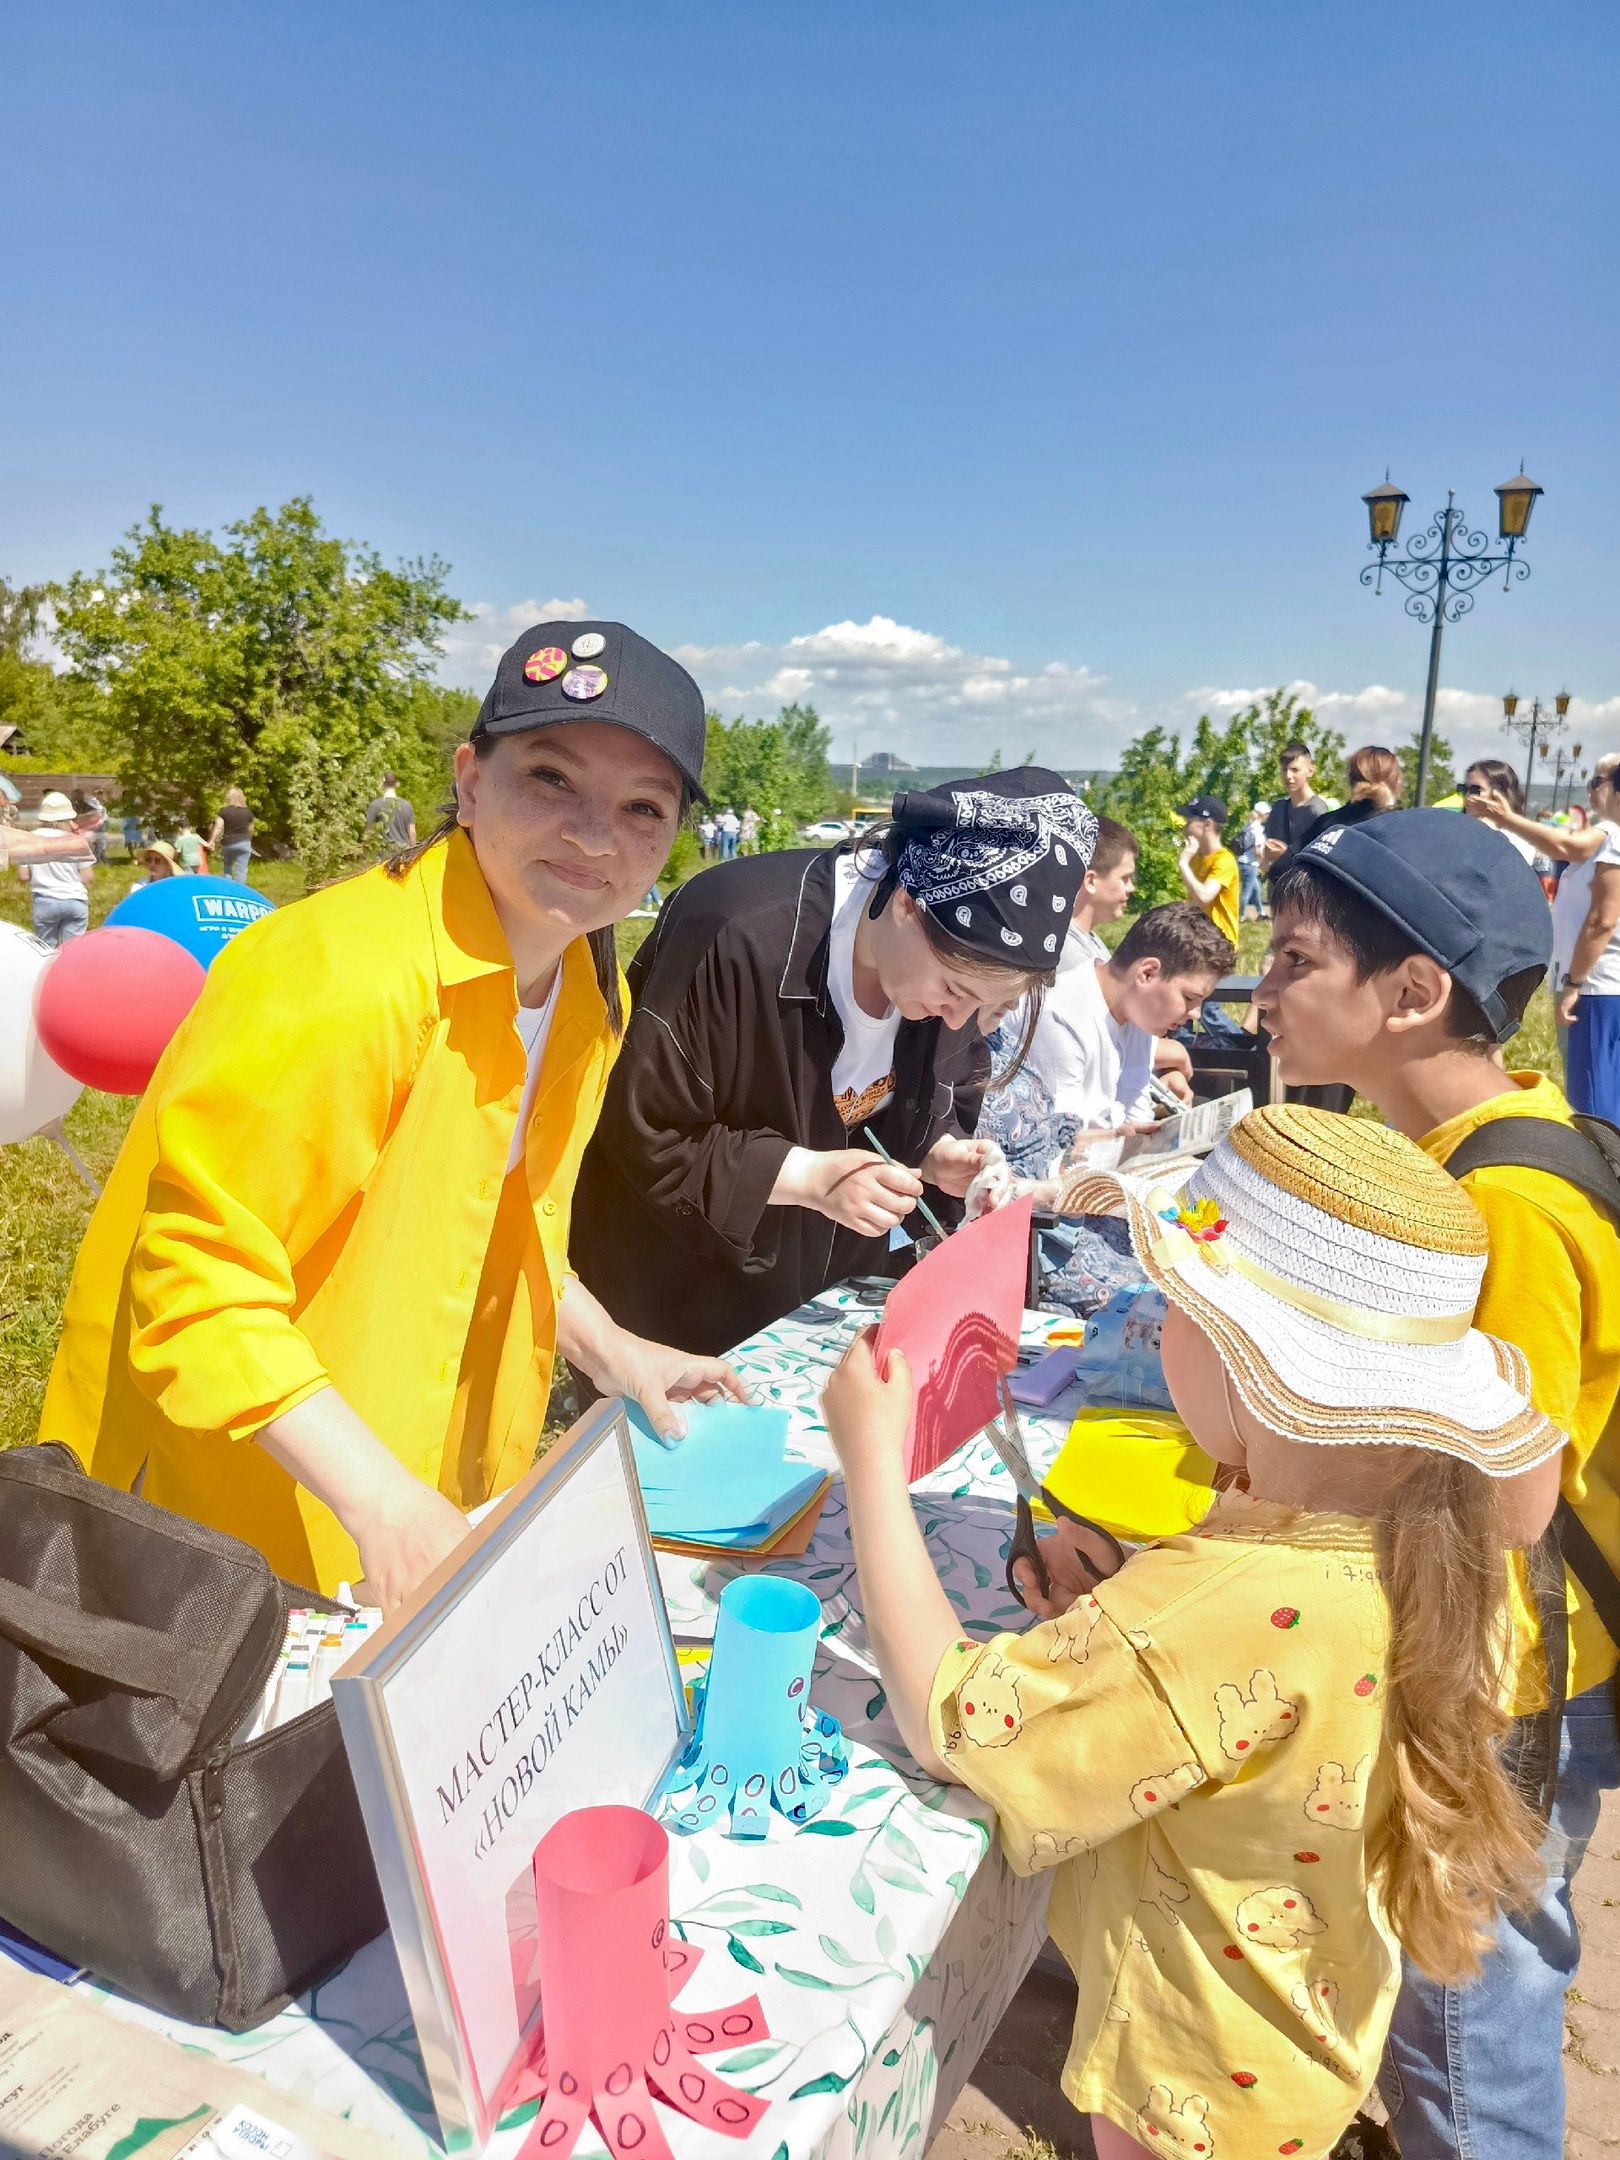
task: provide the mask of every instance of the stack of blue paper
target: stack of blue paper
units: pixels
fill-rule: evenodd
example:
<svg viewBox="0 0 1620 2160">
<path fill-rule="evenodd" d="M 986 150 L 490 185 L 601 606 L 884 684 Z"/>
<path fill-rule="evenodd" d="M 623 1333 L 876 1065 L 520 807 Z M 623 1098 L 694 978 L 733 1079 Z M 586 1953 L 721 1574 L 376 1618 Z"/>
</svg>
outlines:
<svg viewBox="0 0 1620 2160">
<path fill-rule="evenodd" d="M 808 1504 L 825 1480 L 825 1473 L 784 1459 L 789 1413 L 775 1408 L 720 1402 L 682 1405 L 688 1435 L 672 1448 L 659 1442 L 637 1405 L 627 1405 L 639 1481 L 652 1534 L 686 1542 L 748 1549 L 765 1545 Z"/>
</svg>

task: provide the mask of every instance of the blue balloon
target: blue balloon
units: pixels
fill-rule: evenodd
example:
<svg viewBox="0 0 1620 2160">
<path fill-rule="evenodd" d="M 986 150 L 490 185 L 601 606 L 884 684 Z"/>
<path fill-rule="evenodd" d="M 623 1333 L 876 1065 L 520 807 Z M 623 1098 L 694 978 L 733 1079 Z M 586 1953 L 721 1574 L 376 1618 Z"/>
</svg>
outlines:
<svg viewBox="0 0 1620 2160">
<path fill-rule="evenodd" d="M 182 874 L 159 880 L 131 891 L 105 918 L 109 925 L 147 929 L 168 937 L 194 956 L 205 969 L 235 935 L 274 908 L 261 894 L 230 879 Z"/>
</svg>

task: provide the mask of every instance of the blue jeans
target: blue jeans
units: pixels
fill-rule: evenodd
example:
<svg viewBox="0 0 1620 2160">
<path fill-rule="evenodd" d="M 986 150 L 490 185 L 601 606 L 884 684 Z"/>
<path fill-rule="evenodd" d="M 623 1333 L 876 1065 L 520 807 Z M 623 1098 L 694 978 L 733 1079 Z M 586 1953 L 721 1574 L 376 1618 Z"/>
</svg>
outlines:
<svg viewBox="0 0 1620 2160">
<path fill-rule="evenodd" d="M 1247 858 L 1240 858 L 1240 915 L 1245 915 L 1252 904 L 1257 913 L 1263 912 L 1263 902 L 1259 870 L 1256 862 Z"/>
<path fill-rule="evenodd" d="M 251 840 L 233 843 L 223 843 L 220 850 L 224 875 L 228 878 L 247 885 L 251 850 Z"/>
<path fill-rule="evenodd" d="M 58 947 L 73 938 L 86 934 L 88 927 L 88 897 L 75 898 L 35 892 L 31 896 L 32 927 L 35 938 L 50 947 Z"/>
<path fill-rule="evenodd" d="M 1568 1098 L 1575 1111 L 1620 1121 L 1620 994 L 1603 995 L 1586 992 L 1579 998 L 1564 1046 Z"/>
<path fill-rule="evenodd" d="M 1596 1824 L 1603 1790 L 1620 1786 L 1620 1742 L 1616 1732 L 1614 1682 L 1581 1692 L 1567 1704 L 1561 1732 L 1558 1795 L 1542 1849 L 1548 1878 L 1532 1910 L 1500 1918 L 1497 1939 L 1477 1979 L 1463 1987 L 1441 1987 L 1406 1966 L 1379 2082 L 1404 2160 L 1561 2160 L 1564 2150 L 1564 1997 L 1579 1965 L 1579 1941 L 1569 1891 Z"/>
</svg>

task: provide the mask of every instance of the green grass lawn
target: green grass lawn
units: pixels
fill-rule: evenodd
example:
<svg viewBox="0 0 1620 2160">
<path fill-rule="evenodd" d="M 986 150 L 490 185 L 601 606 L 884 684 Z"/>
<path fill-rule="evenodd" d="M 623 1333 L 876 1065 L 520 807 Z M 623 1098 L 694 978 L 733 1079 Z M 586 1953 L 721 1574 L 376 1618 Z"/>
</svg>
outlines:
<svg viewBox="0 0 1620 2160">
<path fill-rule="evenodd" d="M 31 1439 L 37 1431 L 42 1393 L 60 1323 L 61 1310 L 76 1253 L 93 1205 L 92 1197 L 63 1152 L 48 1140 L 36 1140 L 0 1148 L 0 1447 Z M 99 1179 L 111 1169 L 134 1108 L 133 1101 L 86 1090 L 67 1117 L 66 1128 L 77 1150 Z M 1509 1064 L 1560 1074 L 1549 996 L 1541 990 L 1531 1004 L 1525 1028 L 1509 1047 Z M 254 863 L 251 883 L 279 906 L 302 895 L 302 876 L 295 862 Z M 91 922 L 97 925 L 129 888 L 134 868 L 120 862 L 99 871 L 91 892 Z M 1239 968 L 1251 974 L 1262 969 L 1270 926 L 1251 922 L 1241 932 Z M 0 918 L 28 925 L 27 889 L 16 878 L 0 874 Z M 652 926 L 650 920 L 628 920 L 617 927 L 620 962 L 627 963 Z M 1377 1115 L 1358 1098 L 1356 1112 Z"/>
</svg>

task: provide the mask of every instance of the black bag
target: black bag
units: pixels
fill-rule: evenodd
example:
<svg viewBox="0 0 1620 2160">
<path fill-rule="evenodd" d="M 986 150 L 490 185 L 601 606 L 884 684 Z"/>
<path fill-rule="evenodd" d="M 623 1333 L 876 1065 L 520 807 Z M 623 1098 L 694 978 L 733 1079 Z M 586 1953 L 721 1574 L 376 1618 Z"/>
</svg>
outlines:
<svg viewBox="0 0 1620 2160">
<path fill-rule="evenodd" d="M 0 1915 L 61 1957 L 84 1966 L 146 2004 L 186 2020 L 243 2032 L 264 2020 L 387 1926 L 380 1893 L 333 1706 L 328 1702 L 242 1746 L 232 1743 L 280 1655 L 289 1606 L 343 1609 L 279 1581 L 254 1548 L 87 1477 L 70 1449 L 51 1442 L 0 1453 Z"/>
<path fill-rule="evenodd" d="M 1565 1569 L 1574 1575 L 1612 1640 L 1620 1646 L 1620 1580 L 1566 1498 L 1560 1496 L 1549 1528 L 1528 1554 L 1529 1585 L 1537 1611 L 1546 1662 L 1549 1700 L 1546 1710 L 1517 1719 L 1502 1758 L 1525 1800 L 1546 1818 L 1556 1797 L 1559 1738 L 1568 1678 L 1568 1632 L 1565 1620 Z M 1620 1233 L 1620 1130 L 1607 1120 L 1577 1113 L 1573 1123 L 1530 1117 L 1496 1118 L 1474 1129 L 1450 1155 L 1444 1167 L 1457 1179 L 1487 1166 L 1529 1167 L 1556 1176 L 1585 1193 L 1608 1214 Z"/>
</svg>

